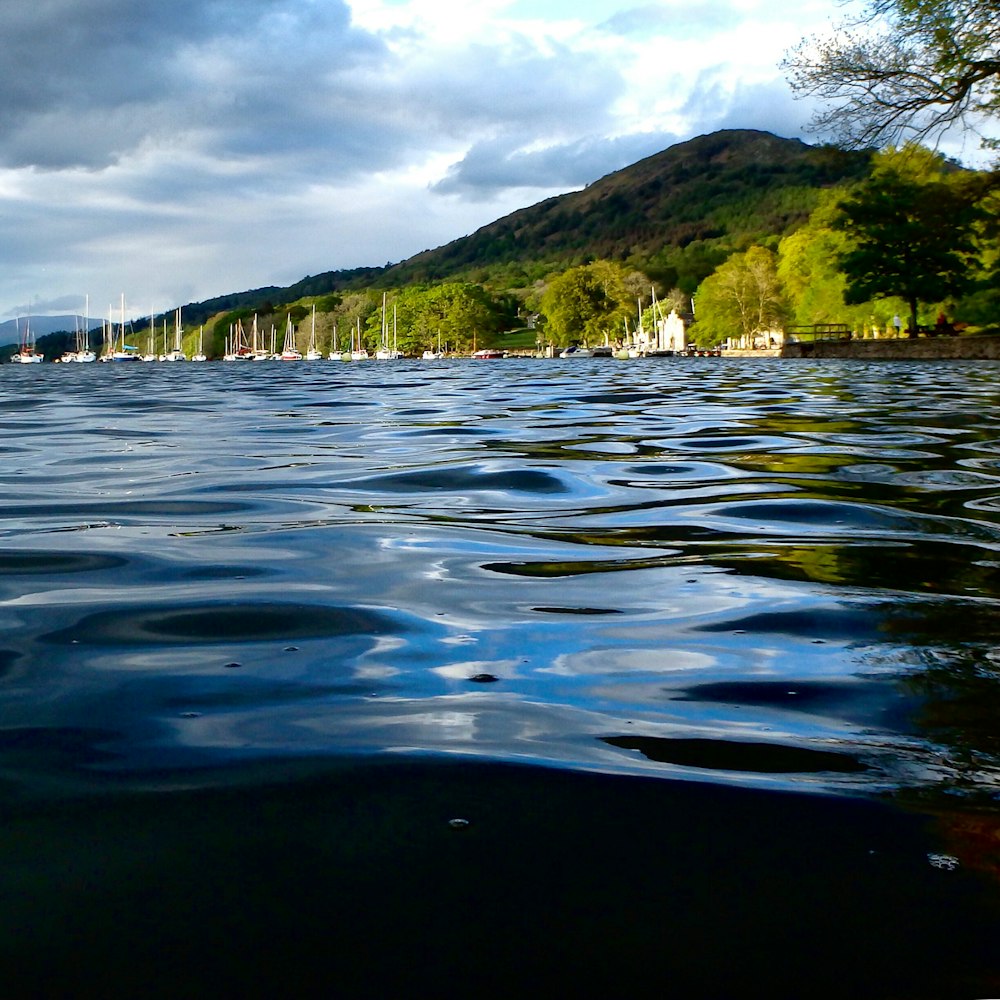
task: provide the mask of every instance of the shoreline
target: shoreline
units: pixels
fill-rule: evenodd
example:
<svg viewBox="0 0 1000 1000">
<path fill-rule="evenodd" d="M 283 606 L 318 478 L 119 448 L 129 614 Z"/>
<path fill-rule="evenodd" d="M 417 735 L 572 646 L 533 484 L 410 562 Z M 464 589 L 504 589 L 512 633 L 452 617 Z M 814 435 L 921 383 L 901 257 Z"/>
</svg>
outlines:
<svg viewBox="0 0 1000 1000">
<path fill-rule="evenodd" d="M 787 344 L 778 350 L 766 352 L 739 352 L 741 356 L 765 355 L 786 358 L 849 358 L 865 360 L 1000 360 L 1000 334 L 906 338 L 834 340 Z"/>
</svg>

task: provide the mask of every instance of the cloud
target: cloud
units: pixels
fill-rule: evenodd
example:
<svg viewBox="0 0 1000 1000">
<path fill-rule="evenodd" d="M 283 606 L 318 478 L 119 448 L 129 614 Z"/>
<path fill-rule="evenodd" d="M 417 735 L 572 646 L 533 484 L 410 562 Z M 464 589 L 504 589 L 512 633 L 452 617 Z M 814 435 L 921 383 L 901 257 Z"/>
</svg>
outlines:
<svg viewBox="0 0 1000 1000">
<path fill-rule="evenodd" d="M 535 150 L 512 148 L 509 136 L 485 140 L 472 147 L 462 160 L 450 167 L 445 178 L 432 187 L 437 193 L 482 198 L 510 188 L 560 189 L 567 190 L 581 187 L 605 175 L 662 150 L 679 140 L 675 134 L 657 132 L 633 134 L 611 138 L 589 136 L 567 143 Z"/>
<path fill-rule="evenodd" d="M 270 0 L 171 0 L 42 0 L 32 5 L 11 4 L 0 7 L 0 36 L 4 37 L 6 56 L 0 68 L 0 163 L 54 169 L 78 166 L 100 170 L 148 142 L 168 145 L 201 135 L 203 141 L 235 143 L 233 138 L 274 134 L 281 138 L 277 123 L 293 127 L 303 108 L 307 122 L 319 96 L 329 95 L 334 108 L 337 74 L 347 75 L 362 62 L 384 55 L 384 46 L 376 39 L 351 27 L 349 7 L 337 0 L 315 5 L 302 0 L 278 5 Z"/>
<path fill-rule="evenodd" d="M 652 35 L 663 35 L 667 40 L 666 44 L 726 29 L 732 26 L 736 13 L 729 4 L 715 2 L 711 4 L 673 6 L 663 3 L 631 8 L 619 11 L 598 26 L 599 31 L 634 38 L 648 38 Z"/>
<path fill-rule="evenodd" d="M 485 0 L 472 6 L 453 0 L 36 0 L 0 5 L 0 31 L 6 55 L 0 65 L 0 306 L 91 293 L 93 302 L 115 301 L 123 288 L 142 311 L 264 284 L 292 282 L 306 273 L 397 260 L 475 230 L 530 201 L 579 187 L 673 143 L 721 127 L 758 127 L 793 135 L 809 115 L 777 83 L 781 51 L 827 14 L 826 0 L 729 0 L 701 6 L 678 0 L 620 6 L 617 0 Z"/>
</svg>

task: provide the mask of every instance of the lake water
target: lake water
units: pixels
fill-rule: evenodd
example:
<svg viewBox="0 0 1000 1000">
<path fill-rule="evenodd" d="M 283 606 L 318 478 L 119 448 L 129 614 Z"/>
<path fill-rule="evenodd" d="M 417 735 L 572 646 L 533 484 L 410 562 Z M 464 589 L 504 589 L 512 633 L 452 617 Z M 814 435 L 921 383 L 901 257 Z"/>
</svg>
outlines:
<svg viewBox="0 0 1000 1000">
<path fill-rule="evenodd" d="M 1000 778 L 1000 365 L 659 358 L 631 363 L 591 360 L 3 367 L 0 380 L 0 799 L 5 819 L 0 958 L 24 985 L 113 969 L 119 983 L 149 993 L 153 968 L 166 994 L 226 995 L 268 973 L 247 955 L 278 937 L 281 975 L 309 993 L 319 983 L 319 932 L 295 907 L 331 922 L 310 889 L 337 869 L 338 917 L 353 926 L 344 995 L 379 994 L 350 953 L 378 965 L 380 952 L 358 927 L 379 926 L 397 953 L 426 964 L 460 992 L 485 969 L 509 968 L 493 913 L 503 913 L 508 926 L 541 909 L 509 901 L 551 878 L 553 859 L 523 846 L 537 834 L 607 881 L 587 890 L 623 904 L 610 923 L 577 916 L 571 949 L 555 924 L 533 924 L 538 955 L 518 939 L 525 976 L 549 974 L 563 946 L 566 964 L 579 950 L 607 949 L 609 984 L 645 965 L 664 910 L 627 893 L 602 869 L 609 858 L 631 857 L 650 880 L 656 835 L 681 837 L 669 850 L 714 843 L 684 895 L 688 906 L 771 865 L 772 916 L 802 890 L 805 859 L 761 858 L 759 843 L 780 841 L 787 858 L 806 849 L 821 880 L 808 891 L 831 922 L 833 914 L 895 923 L 899 938 L 848 960 L 854 995 L 915 995 L 915 985 L 973 991 L 992 973 L 986 940 L 999 930 L 997 779 Z M 711 958 L 680 971 L 685 995 L 752 994 L 773 962 L 722 978 Z M 771 983 L 770 995 L 800 995 L 814 959 L 847 954 L 826 943 L 832 927 L 797 943 L 802 963 Z M 476 909 L 484 937 L 464 938 L 468 885 L 456 872 L 498 879 L 490 906 Z M 424 931 L 460 936 L 464 958 L 429 957 Z M 761 921 L 761 896 L 742 895 L 727 919 Z M 412 900 L 439 897 L 415 923 L 403 916 Z M 784 934 L 799 926 L 801 900 L 788 910 Z M 234 932 L 221 914 L 254 913 Z M 308 873 L 294 862 L 324 844 Z M 510 870 L 512 813 L 522 817 Z"/>
</svg>

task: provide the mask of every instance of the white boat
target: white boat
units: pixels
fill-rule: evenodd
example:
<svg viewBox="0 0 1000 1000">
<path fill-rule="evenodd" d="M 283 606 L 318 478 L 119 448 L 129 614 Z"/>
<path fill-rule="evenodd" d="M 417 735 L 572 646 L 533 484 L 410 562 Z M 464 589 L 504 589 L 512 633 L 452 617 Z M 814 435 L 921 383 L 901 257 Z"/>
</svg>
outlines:
<svg viewBox="0 0 1000 1000">
<path fill-rule="evenodd" d="M 441 332 L 438 330 L 436 350 L 425 350 L 421 356 L 423 360 L 438 360 L 444 358 L 445 354 L 442 349 L 441 340 Z"/>
<path fill-rule="evenodd" d="M 296 345 L 295 328 L 288 313 L 286 321 L 286 327 L 282 351 L 279 357 L 281 361 L 298 361 L 302 360 L 302 353 L 297 349 Z"/>
<path fill-rule="evenodd" d="M 150 318 L 147 352 L 139 357 L 142 362 L 156 362 L 158 359 L 155 349 L 155 326 L 154 317 L 151 313 Z"/>
<path fill-rule="evenodd" d="M 225 361 L 249 361 L 256 360 L 253 352 L 249 346 L 242 325 L 242 321 L 238 319 L 235 328 L 231 324 L 224 356 Z"/>
<path fill-rule="evenodd" d="M 370 357 L 368 351 L 364 347 L 362 343 L 361 324 L 360 317 L 358 317 L 357 326 L 357 342 L 355 347 L 355 337 L 352 330 L 352 345 L 350 353 L 350 360 L 354 361 L 365 360 Z"/>
<path fill-rule="evenodd" d="M 316 344 L 316 328 L 315 324 L 316 316 L 316 309 L 315 304 L 313 304 L 310 336 L 306 352 L 305 353 L 303 359 L 308 361 L 317 360 L 322 360 L 323 356 Z"/>
<path fill-rule="evenodd" d="M 126 336 L 127 330 L 125 318 L 125 305 L 124 294 L 121 295 L 120 322 L 118 331 L 116 334 L 110 306 L 106 338 L 106 350 L 100 361 L 111 362 L 138 361 L 141 356 L 138 350 L 135 346 L 126 343 Z"/>
<path fill-rule="evenodd" d="M 96 354 L 89 346 L 89 295 L 86 298 L 85 315 L 81 326 L 77 316 L 75 332 L 75 350 L 64 354 L 61 360 L 65 362 L 82 363 L 88 363 L 96 361 Z"/>
<path fill-rule="evenodd" d="M 19 350 L 10 356 L 11 363 L 30 364 L 43 362 L 44 355 L 36 350 L 35 346 L 34 337 L 30 329 L 30 321 L 26 321 L 23 337 L 20 333 L 19 320 L 16 324 L 19 336 Z"/>
<path fill-rule="evenodd" d="M 271 338 L 271 346 L 268 350 L 263 333 L 259 330 L 258 323 L 258 317 L 255 312 L 253 319 L 250 340 L 250 360 L 256 362 L 272 360 L 275 355 L 273 343 L 274 339 L 274 329 L 272 325 Z"/>
<path fill-rule="evenodd" d="M 397 348 L 396 308 L 394 303 L 393 318 L 393 330 L 392 347 L 389 346 L 388 327 L 386 308 L 386 294 L 383 292 L 382 323 L 382 336 L 381 345 L 374 356 L 379 360 L 399 360 L 403 355 Z"/>
<path fill-rule="evenodd" d="M 96 361 L 96 353 L 91 349 L 89 341 L 89 294 L 85 300 L 85 313 L 81 339 L 76 354 L 76 363 L 91 363 Z"/>
<path fill-rule="evenodd" d="M 191 359 L 192 362 L 207 362 L 207 357 L 204 352 L 203 347 L 203 324 L 199 329 L 199 334 L 198 349 Z"/>
<path fill-rule="evenodd" d="M 75 317 L 74 345 L 74 349 L 70 351 L 65 351 L 60 357 L 55 359 L 56 362 L 65 364 L 77 362 L 80 348 L 82 342 L 81 335 L 79 317 Z"/>
<path fill-rule="evenodd" d="M 170 351 L 165 354 L 164 360 L 168 362 L 187 361 L 187 356 L 184 354 L 181 343 L 182 339 L 181 308 L 178 308 L 175 313 L 175 325 L 174 346 Z"/>
<path fill-rule="evenodd" d="M 562 358 L 590 358 L 594 356 L 594 351 L 585 346 L 572 345 L 561 351 L 559 357 Z"/>
</svg>

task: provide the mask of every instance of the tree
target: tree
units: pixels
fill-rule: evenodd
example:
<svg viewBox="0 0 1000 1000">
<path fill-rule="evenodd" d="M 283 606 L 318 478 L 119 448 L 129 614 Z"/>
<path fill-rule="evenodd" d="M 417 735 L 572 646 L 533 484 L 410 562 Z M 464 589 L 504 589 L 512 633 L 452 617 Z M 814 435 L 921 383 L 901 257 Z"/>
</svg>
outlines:
<svg viewBox="0 0 1000 1000">
<path fill-rule="evenodd" d="M 391 333 L 395 327 L 398 347 L 405 353 L 414 354 L 435 347 L 439 337 L 455 351 L 467 351 L 476 343 L 482 347 L 484 340 L 489 341 L 498 330 L 500 313 L 494 300 L 480 285 L 467 282 L 446 282 L 429 286 L 411 285 L 388 294 L 384 318 L 380 302 L 368 316 L 366 334 L 369 344 L 378 344 L 384 324 Z"/>
<path fill-rule="evenodd" d="M 635 307 L 629 273 L 619 265 L 612 262 L 599 260 L 569 269 L 551 281 L 541 299 L 540 308 L 546 319 L 546 328 L 555 344 L 565 346 L 577 340 L 600 342 L 605 336 L 616 337 L 623 330 L 626 317 L 634 314 Z"/>
<path fill-rule="evenodd" d="M 844 231 L 835 228 L 840 212 L 837 204 L 847 195 L 844 188 L 823 191 L 820 201 L 806 225 L 786 236 L 779 242 L 777 272 L 788 302 L 790 317 L 798 324 L 837 323 L 861 319 L 865 314 L 849 308 L 844 301 L 846 278 L 838 265 L 838 258 L 851 247 L 851 240 Z"/>
<path fill-rule="evenodd" d="M 847 278 L 846 303 L 860 303 L 880 296 L 897 295 L 909 305 L 911 330 L 916 331 L 918 304 L 938 302 L 959 294 L 972 285 L 979 256 L 975 230 L 984 217 L 979 204 L 982 194 L 975 175 L 922 180 L 891 167 L 874 172 L 873 177 L 840 205 L 842 215 L 836 224 L 854 240 L 854 245 L 840 257 L 840 266 Z"/>
<path fill-rule="evenodd" d="M 1000 118 L 1000 9 L 995 0 L 870 0 L 859 19 L 843 24 L 833 37 L 804 39 L 786 58 L 783 65 L 798 96 L 818 97 L 829 105 L 814 118 L 815 131 L 833 133 L 843 144 L 857 148 L 868 148 L 937 136 L 953 125 L 961 125 L 982 135 L 987 146 L 997 144 L 982 133 Z"/>
<path fill-rule="evenodd" d="M 752 246 L 744 253 L 734 254 L 701 283 L 695 296 L 696 324 L 691 334 L 704 347 L 733 336 L 748 336 L 773 329 L 783 321 L 786 308 L 782 289 L 778 279 L 774 254 L 762 246 Z"/>
</svg>

